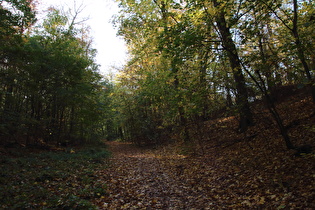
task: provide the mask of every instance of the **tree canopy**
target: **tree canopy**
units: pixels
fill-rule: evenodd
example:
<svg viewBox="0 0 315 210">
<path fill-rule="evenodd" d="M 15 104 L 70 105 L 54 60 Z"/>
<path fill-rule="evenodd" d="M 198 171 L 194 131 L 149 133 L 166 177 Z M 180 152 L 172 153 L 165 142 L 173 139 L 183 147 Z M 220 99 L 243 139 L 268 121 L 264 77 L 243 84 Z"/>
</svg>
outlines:
<svg viewBox="0 0 315 210">
<path fill-rule="evenodd" d="M 239 131 L 244 132 L 254 124 L 250 103 L 261 98 L 265 98 L 269 111 L 275 119 L 288 148 L 294 148 L 286 130 L 274 104 L 277 98 L 276 90 L 282 86 L 294 85 L 300 87 L 308 87 L 314 100 L 314 32 L 314 3 L 310 1 L 270 1 L 266 0 L 252 1 L 223 1 L 219 0 L 205 1 L 171 1 L 165 0 L 143 1 L 135 1 L 123 0 L 120 4 L 121 11 L 114 21 L 119 30 L 119 33 L 127 42 L 131 59 L 119 76 L 118 82 L 117 101 L 120 105 L 120 125 L 125 138 L 141 142 L 143 138 L 150 142 L 158 141 L 158 135 L 153 135 L 161 128 L 166 129 L 170 126 L 174 128 L 179 128 L 183 140 L 189 142 L 190 136 L 187 127 L 198 119 L 209 119 L 221 110 L 229 110 L 229 114 L 238 113 L 239 119 Z"/>
<path fill-rule="evenodd" d="M 119 36 L 123 37 L 127 44 L 130 57 L 129 61 L 117 75 L 114 83 L 100 76 L 94 58 L 97 51 L 91 47 L 91 42 L 85 26 L 76 20 L 79 10 L 72 15 L 55 8 L 50 8 L 46 18 L 40 25 L 36 23 L 36 4 L 32 1 L 8 1 L 1 1 L 1 77 L 0 120 L 1 138 L 7 141 L 24 141 L 26 145 L 43 141 L 61 143 L 88 141 L 101 136 L 109 139 L 120 138 L 138 143 L 160 143 L 172 132 L 188 145 L 197 143 L 191 128 L 199 129 L 202 121 L 211 119 L 220 115 L 236 115 L 239 120 L 237 131 L 243 133 L 251 126 L 255 125 L 251 103 L 262 98 L 266 101 L 266 106 L 276 123 L 287 147 L 295 148 L 275 104 L 279 88 L 292 85 L 296 88 L 307 87 L 314 101 L 314 70 L 315 66 L 314 47 L 314 3 L 310 1 L 271 1 L 267 0 L 251 1 L 223 1 L 219 0 L 203 1 L 173 1 L 165 0 L 141 1 L 125 0 L 119 1 L 120 12 L 114 19 L 113 23 L 117 27 Z"/>
<path fill-rule="evenodd" d="M 107 97 L 111 88 L 110 83 L 99 74 L 98 66 L 94 59 L 96 52 L 91 46 L 91 39 L 84 28 L 84 24 L 79 25 L 75 24 L 77 15 L 72 16 L 56 8 L 50 8 L 46 18 L 42 22 L 35 25 L 35 5 L 30 1 L 1 1 L 1 31 L 0 66 L 1 70 L 0 127 L 2 143 L 9 142 L 19 142 L 27 145 L 31 144 L 48 143 L 66 144 L 72 142 L 84 142 L 93 140 L 106 135 L 104 129 L 106 122 L 105 117 L 108 113 L 109 105 Z"/>
</svg>

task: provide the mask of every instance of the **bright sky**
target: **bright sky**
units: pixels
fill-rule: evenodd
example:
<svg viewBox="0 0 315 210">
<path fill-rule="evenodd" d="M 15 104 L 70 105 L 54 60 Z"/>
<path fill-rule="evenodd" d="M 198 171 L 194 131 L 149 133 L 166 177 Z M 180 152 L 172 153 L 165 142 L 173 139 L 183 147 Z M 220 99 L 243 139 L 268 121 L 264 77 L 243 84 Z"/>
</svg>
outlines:
<svg viewBox="0 0 315 210">
<path fill-rule="evenodd" d="M 91 32 L 90 36 L 93 38 L 94 47 L 98 51 L 96 59 L 97 63 L 101 65 L 100 70 L 102 74 L 107 75 L 115 72 L 115 68 L 119 68 L 124 65 L 127 58 L 126 49 L 123 39 L 115 36 L 117 32 L 114 28 L 111 22 L 113 15 L 118 14 L 119 9 L 116 2 L 113 0 L 40 0 L 38 9 L 43 11 L 47 9 L 51 5 L 58 8 L 64 7 L 64 10 L 68 10 L 68 8 L 73 8 L 75 4 L 79 7 L 82 3 L 84 5 L 84 9 L 80 16 L 81 18 L 88 17 L 90 18 L 85 23 L 91 27 Z"/>
</svg>

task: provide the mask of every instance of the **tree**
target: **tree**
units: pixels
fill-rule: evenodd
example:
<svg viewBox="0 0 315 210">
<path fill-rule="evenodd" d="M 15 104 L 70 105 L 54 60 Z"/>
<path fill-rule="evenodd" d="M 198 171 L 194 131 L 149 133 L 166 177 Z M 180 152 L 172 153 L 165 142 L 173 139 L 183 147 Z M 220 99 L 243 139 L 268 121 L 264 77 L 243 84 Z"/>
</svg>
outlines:
<svg viewBox="0 0 315 210">
<path fill-rule="evenodd" d="M 78 30 L 75 23 L 75 17 L 66 14 L 62 14 L 60 10 L 54 8 L 50 8 L 48 15 L 41 26 L 27 34 L 21 34 L 19 28 L 13 24 L 8 30 L 7 34 L 2 36 L 11 40 L 2 51 L 1 73 L 5 77 L 1 77 L 1 94 L 6 97 L 1 97 L 1 131 L 6 140 L 13 140 L 27 145 L 32 144 L 52 143 L 65 144 L 70 142 L 77 143 L 96 139 L 102 134 L 103 122 L 103 111 L 108 104 L 101 103 L 108 97 L 104 93 L 104 85 L 98 72 L 98 65 L 94 63 L 95 50 L 91 48 L 91 44 L 87 34 L 82 34 L 82 30 Z M 25 22 L 23 26 L 25 32 Z"/>
<path fill-rule="evenodd" d="M 23 68 L 25 67 L 25 62 L 24 58 L 26 53 L 23 48 L 25 41 L 25 33 L 35 23 L 35 15 L 32 1 L 1 1 L 0 6 L 0 70 L 1 68 L 0 79 L 1 84 L 0 89 L 0 128 L 1 136 L 5 136 L 10 140 L 16 140 L 17 128 L 22 127 L 22 120 L 20 111 L 23 105 L 23 89 L 19 82 L 23 82 L 25 73 Z"/>
<path fill-rule="evenodd" d="M 312 42 L 313 37 L 304 32 L 313 30 L 307 27 L 312 22 L 303 22 L 306 26 L 303 32 L 300 20 L 309 18 L 310 4 L 301 4 L 303 13 L 296 9 L 298 5 L 292 5 L 293 10 L 286 4 L 280 2 L 274 5 L 269 1 L 222 1 L 218 0 L 208 1 L 172 1 L 156 0 L 154 1 L 121 1 L 122 11 L 116 22 L 119 29 L 119 34 L 125 38 L 128 44 L 132 58 L 122 73 L 121 84 L 124 89 L 125 97 L 138 106 L 129 106 L 125 107 L 128 112 L 141 113 L 147 113 L 138 117 L 142 121 L 158 118 L 162 125 L 178 125 L 182 127 L 181 131 L 183 138 L 189 140 L 191 125 L 197 119 L 206 119 L 217 110 L 221 110 L 226 106 L 236 109 L 240 117 L 239 126 L 239 131 L 244 132 L 249 126 L 254 124 L 249 101 L 249 92 L 252 101 L 262 96 L 268 100 L 267 107 L 273 115 L 288 148 L 293 147 L 281 118 L 275 107 L 275 89 L 282 85 L 295 84 L 302 79 L 298 67 L 302 62 L 297 62 L 295 58 L 301 58 L 296 43 L 298 36 L 302 43 Z M 304 56 L 307 64 L 311 63 L 312 48 L 307 48 L 302 44 Z M 295 47 L 289 47 L 292 43 L 287 32 L 286 27 L 298 30 L 297 36 L 291 33 L 291 37 L 295 40 Z M 141 132 L 143 125 L 136 124 L 139 129 L 129 128 Z M 137 120 L 137 115 L 133 115 L 129 120 Z M 289 20 L 291 14 L 293 22 Z"/>
<path fill-rule="evenodd" d="M 310 88 L 314 104 L 315 102 L 315 90 L 314 79 L 312 75 L 308 60 L 310 59 L 306 52 L 312 52 L 313 47 L 313 43 L 307 41 L 308 38 L 313 39 L 313 36 L 302 39 L 300 35 L 303 27 L 312 25 L 314 24 L 311 19 L 304 19 L 304 23 L 298 19 L 303 14 L 299 14 L 299 10 L 301 3 L 305 7 L 307 7 L 306 13 L 306 17 L 310 18 L 309 16 L 314 8 L 314 3 L 300 2 L 296 0 L 292 0 L 292 5 L 289 5 L 289 3 L 279 3 L 274 7 L 268 2 L 262 1 L 262 3 L 266 5 L 269 9 L 290 33 L 293 39 L 294 47 L 293 45 L 293 50 L 302 64 L 308 84 Z M 308 42 L 308 48 L 306 43 Z M 289 44 L 292 46 L 292 43 Z"/>
<path fill-rule="evenodd" d="M 215 20 L 219 31 L 223 47 L 227 54 L 233 74 L 234 80 L 236 85 L 237 93 L 236 98 L 238 106 L 239 106 L 240 120 L 239 128 L 241 132 L 245 131 L 249 125 L 253 125 L 253 120 L 251 111 L 249 106 L 248 99 L 248 94 L 245 83 L 245 79 L 242 72 L 242 68 L 238 54 L 237 49 L 233 40 L 232 39 L 232 34 L 230 30 L 230 27 L 226 21 L 226 18 L 224 13 L 224 9 L 221 2 L 214 0 L 213 3 L 214 8 L 218 10 L 215 15 Z"/>
</svg>

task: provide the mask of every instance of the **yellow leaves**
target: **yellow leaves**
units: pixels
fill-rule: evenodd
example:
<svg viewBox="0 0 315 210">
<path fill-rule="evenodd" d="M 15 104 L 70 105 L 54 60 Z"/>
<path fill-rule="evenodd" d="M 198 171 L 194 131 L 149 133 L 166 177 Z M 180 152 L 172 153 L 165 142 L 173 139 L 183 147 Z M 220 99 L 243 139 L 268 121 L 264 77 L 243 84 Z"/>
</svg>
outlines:
<svg viewBox="0 0 315 210">
<path fill-rule="evenodd" d="M 217 4 L 218 5 L 213 5 L 213 2 L 209 1 L 208 3 L 205 3 L 205 7 L 207 11 L 207 12 L 210 16 L 215 17 L 218 13 L 219 12 L 227 11 L 229 7 L 228 8 L 228 3 L 227 1 L 223 1 Z"/>
<path fill-rule="evenodd" d="M 243 205 L 250 207 L 262 205 L 264 205 L 266 201 L 265 202 L 265 197 L 262 196 L 258 194 L 252 197 L 248 197 L 243 201 L 240 203 Z"/>
<path fill-rule="evenodd" d="M 122 207 L 121 205 L 121 209 L 130 209 L 131 205 L 130 207 L 130 203 L 128 203 L 124 204 Z M 125 202 L 123 200 L 120 202 Z"/>
<path fill-rule="evenodd" d="M 109 203 L 105 202 L 104 202 L 102 206 L 102 207 L 107 209 L 109 207 Z"/>
<path fill-rule="evenodd" d="M 201 10 L 196 10 L 195 12 L 191 14 L 191 18 L 194 24 L 197 25 L 198 25 L 200 21 L 204 15 L 204 12 Z"/>
<path fill-rule="evenodd" d="M 242 202 L 242 204 L 248 206 L 252 206 L 252 203 L 248 200 L 246 200 Z"/>
<path fill-rule="evenodd" d="M 278 201 L 277 195 L 271 195 L 270 198 L 275 200 Z"/>
<path fill-rule="evenodd" d="M 119 183 L 118 182 L 118 180 L 114 179 L 113 179 L 109 181 L 112 183 L 115 184 Z"/>
<path fill-rule="evenodd" d="M 265 204 L 265 197 L 259 197 L 259 199 L 257 203 L 261 205 L 264 204 Z"/>
<path fill-rule="evenodd" d="M 151 201 L 152 204 L 156 204 L 158 202 L 156 198 L 153 198 Z"/>
<path fill-rule="evenodd" d="M 169 79 L 168 79 L 166 83 L 169 85 L 173 85 L 175 81 L 175 78 L 171 78 Z"/>
</svg>

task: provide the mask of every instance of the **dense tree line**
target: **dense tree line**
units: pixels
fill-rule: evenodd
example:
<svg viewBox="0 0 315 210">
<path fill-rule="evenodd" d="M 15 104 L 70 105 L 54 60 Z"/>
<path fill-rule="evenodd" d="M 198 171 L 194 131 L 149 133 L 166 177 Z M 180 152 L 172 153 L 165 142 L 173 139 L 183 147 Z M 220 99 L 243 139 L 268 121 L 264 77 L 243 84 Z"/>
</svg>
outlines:
<svg viewBox="0 0 315 210">
<path fill-rule="evenodd" d="M 110 123 L 107 119 L 110 113 L 108 97 L 113 86 L 106 80 L 102 78 L 98 72 L 98 66 L 94 60 L 96 51 L 91 46 L 91 41 L 84 25 L 76 23 L 78 14 L 71 15 L 54 8 L 50 8 L 46 18 L 40 23 L 36 23 L 36 5 L 33 1 L 25 0 L 8 0 L 0 2 L 0 121 L 0 140 L 2 144 L 17 143 L 28 145 L 47 143 L 62 144 L 85 142 L 95 140 L 102 136 L 108 135 L 107 128 Z"/>
<path fill-rule="evenodd" d="M 315 102 L 314 79 L 315 59 L 314 55 L 315 33 L 315 5 L 313 1 L 287 1 L 269 0 L 247 1 L 217 0 L 205 1 L 185 0 L 181 1 L 161 0 L 121 0 L 120 4 L 121 12 L 116 18 L 114 23 L 119 28 L 119 34 L 126 40 L 131 58 L 128 64 L 120 73 L 114 98 L 119 107 L 117 118 L 117 125 L 123 138 L 138 142 L 157 143 L 161 138 L 161 133 L 168 129 L 176 129 L 184 141 L 191 142 L 191 135 L 188 127 L 202 120 L 211 118 L 220 110 L 227 110 L 231 113 L 236 112 L 239 117 L 239 132 L 245 132 L 249 126 L 254 124 L 250 102 L 260 98 L 265 98 L 268 109 L 274 118 L 288 148 L 294 147 L 274 104 L 277 99 L 276 91 L 280 86 L 294 85 L 298 87 L 307 87 Z"/>
<path fill-rule="evenodd" d="M 28 0 L 7 0 L 0 3 L 0 69 L 0 137 L 2 143 L 19 142 L 30 144 L 45 142 L 64 144 L 71 142 L 83 142 L 93 140 L 101 136 L 109 139 L 120 138 L 138 143 L 160 143 L 168 133 L 175 132 L 186 144 L 195 143 L 193 130 L 198 131 L 203 120 L 211 119 L 223 111 L 230 114 L 236 114 L 239 119 L 238 132 L 244 132 L 255 123 L 250 103 L 255 100 L 263 98 L 279 129 L 288 148 L 295 148 L 275 106 L 278 88 L 285 86 L 306 87 L 314 101 L 315 97 L 314 75 L 315 61 L 314 44 L 315 6 L 313 1 L 280 1 L 276 0 L 236 1 L 228 0 L 194 1 L 146 0 L 142 1 L 120 0 L 120 13 L 113 22 L 119 30 L 118 34 L 124 38 L 128 46 L 130 59 L 128 63 L 117 76 L 115 85 L 100 76 L 94 57 L 96 52 L 91 46 L 86 27 L 77 23 L 77 14 L 71 15 L 51 7 L 45 21 L 36 24 L 36 4 Z"/>
</svg>

